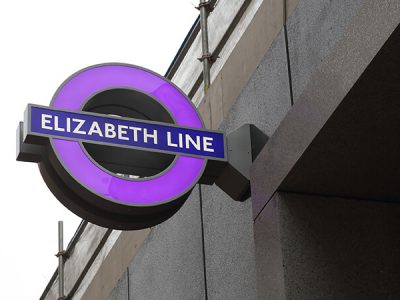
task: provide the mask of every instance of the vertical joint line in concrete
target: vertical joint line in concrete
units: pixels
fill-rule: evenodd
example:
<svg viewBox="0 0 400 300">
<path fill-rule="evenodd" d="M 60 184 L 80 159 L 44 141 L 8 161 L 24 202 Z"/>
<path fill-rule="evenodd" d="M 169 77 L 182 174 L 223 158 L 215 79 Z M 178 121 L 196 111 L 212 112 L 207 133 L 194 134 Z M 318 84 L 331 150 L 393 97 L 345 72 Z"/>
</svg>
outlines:
<svg viewBox="0 0 400 300">
<path fill-rule="evenodd" d="M 199 184 L 199 195 L 200 211 L 201 231 L 202 246 L 203 260 L 204 283 L 205 295 L 205 300 L 208 300 L 208 296 L 207 279 L 206 260 L 205 245 L 204 228 L 203 209 L 202 193 L 201 188 L 201 184 Z"/>
<path fill-rule="evenodd" d="M 129 267 L 127 267 L 127 292 L 128 300 L 130 300 L 130 284 L 129 280 L 130 282 L 129 278 L 130 280 L 129 276 L 130 278 L 129 273 Z"/>
<path fill-rule="evenodd" d="M 261 214 L 266 207 L 270 201 L 275 195 L 277 192 L 276 190 L 272 195 L 262 207 L 256 215 L 253 220 L 253 224 L 255 224 L 257 219 Z"/>
<path fill-rule="evenodd" d="M 294 102 L 293 97 L 293 93 L 292 76 L 291 69 L 290 56 L 288 40 L 287 28 L 286 24 L 287 18 L 287 0 L 283 0 L 283 26 L 285 42 L 286 55 L 288 72 L 289 87 L 291 106 L 293 106 Z"/>
</svg>

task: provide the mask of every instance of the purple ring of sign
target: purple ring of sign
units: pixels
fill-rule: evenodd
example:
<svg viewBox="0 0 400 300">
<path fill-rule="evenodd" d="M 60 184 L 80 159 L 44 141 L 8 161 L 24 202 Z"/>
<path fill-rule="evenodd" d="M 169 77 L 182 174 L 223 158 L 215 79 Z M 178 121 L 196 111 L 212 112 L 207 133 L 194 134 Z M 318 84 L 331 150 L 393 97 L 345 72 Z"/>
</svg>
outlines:
<svg viewBox="0 0 400 300">
<path fill-rule="evenodd" d="M 204 170 L 206 159 L 180 155 L 165 173 L 161 173 L 159 177 L 152 177 L 147 180 L 127 180 L 115 175 L 106 172 L 93 163 L 83 150 L 79 142 L 51 138 L 51 144 L 59 160 L 71 175 L 82 185 L 105 198 L 127 205 L 149 206 L 169 202 L 186 193 L 197 183 Z M 148 70 L 131 65 L 117 64 L 107 64 L 89 67 L 75 74 L 64 82 L 53 98 L 51 107 L 78 111 L 89 98 L 98 91 L 115 87 L 124 87 L 133 88 L 144 92 L 152 96 L 165 106 L 176 121 L 177 125 L 199 128 L 203 128 L 203 123 L 192 103 L 178 88 L 162 77 Z"/>
</svg>

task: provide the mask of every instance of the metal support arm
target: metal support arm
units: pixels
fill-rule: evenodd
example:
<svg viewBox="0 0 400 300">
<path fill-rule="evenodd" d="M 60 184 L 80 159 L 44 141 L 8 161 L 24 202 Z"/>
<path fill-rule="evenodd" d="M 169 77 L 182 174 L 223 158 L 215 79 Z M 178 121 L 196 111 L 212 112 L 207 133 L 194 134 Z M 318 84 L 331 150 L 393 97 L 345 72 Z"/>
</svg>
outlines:
<svg viewBox="0 0 400 300">
<path fill-rule="evenodd" d="M 209 161 L 203 176 L 201 183 L 206 184 L 215 184 L 219 187 L 234 200 L 239 201 L 244 201 L 249 198 L 251 194 L 250 187 L 250 169 L 253 162 L 266 143 L 268 138 L 262 131 L 252 124 L 246 124 L 227 135 L 226 138 L 228 153 L 228 162 L 214 161 Z"/>
</svg>

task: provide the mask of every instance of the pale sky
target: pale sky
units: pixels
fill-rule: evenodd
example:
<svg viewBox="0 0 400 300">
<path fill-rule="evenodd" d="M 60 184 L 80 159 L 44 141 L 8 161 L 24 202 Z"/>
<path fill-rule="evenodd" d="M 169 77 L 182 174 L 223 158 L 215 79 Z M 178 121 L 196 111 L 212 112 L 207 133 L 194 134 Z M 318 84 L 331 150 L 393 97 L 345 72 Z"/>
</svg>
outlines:
<svg viewBox="0 0 400 300">
<path fill-rule="evenodd" d="M 0 122 L 2 136 L 1 141 L 1 185 L 2 189 L 0 224 L 1 228 L 0 261 L 0 286 L 2 299 L 38 299 L 51 277 L 57 266 L 57 260 L 54 255 L 57 251 L 57 220 L 64 220 L 66 246 L 80 222 L 80 218 L 68 211 L 50 192 L 42 179 L 36 163 L 15 162 L 16 129 L 19 121 L 22 121 L 24 109 L 28 103 L 48 105 L 54 93 L 60 84 L 73 73 L 85 67 L 95 64 L 109 62 L 123 62 L 139 65 L 153 70 L 163 75 L 171 62 L 198 14 L 195 8 L 197 1 L 191 0 L 166 1 L 160 0 L 131 1 L 78 0 L 35 0 L 0 0 L 0 100 L 3 104 Z"/>
</svg>

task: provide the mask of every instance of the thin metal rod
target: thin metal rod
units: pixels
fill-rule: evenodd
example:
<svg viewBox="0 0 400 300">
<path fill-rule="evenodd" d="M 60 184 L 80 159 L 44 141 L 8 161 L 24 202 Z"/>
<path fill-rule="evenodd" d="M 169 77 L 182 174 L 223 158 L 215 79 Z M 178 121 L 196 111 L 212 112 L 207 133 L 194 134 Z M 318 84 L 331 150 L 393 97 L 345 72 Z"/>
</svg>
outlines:
<svg viewBox="0 0 400 300">
<path fill-rule="evenodd" d="M 207 0 L 200 0 L 199 11 L 200 9 L 200 24 L 202 39 L 202 50 L 203 54 L 202 56 L 203 70 L 204 90 L 207 91 L 210 85 L 210 57 L 208 41 L 208 27 L 207 22 L 208 14 L 207 5 L 203 5 L 207 3 Z"/>
<path fill-rule="evenodd" d="M 59 298 L 57 299 L 65 299 L 64 292 L 64 260 L 63 231 L 63 221 L 58 221 L 58 255 L 59 265 L 58 269 L 59 279 Z"/>
</svg>

